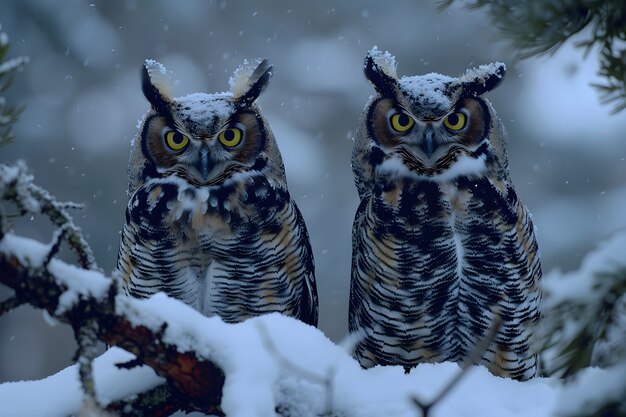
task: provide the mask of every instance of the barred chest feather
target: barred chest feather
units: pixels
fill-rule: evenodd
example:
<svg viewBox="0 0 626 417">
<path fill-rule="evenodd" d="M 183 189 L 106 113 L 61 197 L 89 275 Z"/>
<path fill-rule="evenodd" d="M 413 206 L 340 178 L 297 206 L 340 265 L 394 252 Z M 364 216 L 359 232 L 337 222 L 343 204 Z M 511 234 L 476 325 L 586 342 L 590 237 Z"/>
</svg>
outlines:
<svg viewBox="0 0 626 417">
<path fill-rule="evenodd" d="M 246 317 L 260 314 L 259 308 L 278 309 L 268 300 L 279 299 L 288 309 L 287 295 L 293 288 L 275 285 L 285 260 L 278 247 L 266 244 L 275 240 L 285 228 L 283 224 L 290 200 L 287 190 L 272 185 L 264 176 L 248 176 L 237 181 L 228 181 L 220 186 L 197 187 L 172 177 L 149 182 L 132 196 L 127 213 L 127 222 L 139 225 L 137 237 L 153 246 L 154 271 L 161 271 L 162 289 L 207 315 L 219 314 L 225 321 L 239 321 Z"/>
<path fill-rule="evenodd" d="M 369 211 L 377 220 L 375 226 L 375 235 L 397 237 L 417 245 L 424 250 L 443 236 L 451 237 L 450 232 L 457 238 L 461 238 L 465 235 L 479 236 L 485 239 L 491 244 L 499 244 L 501 239 L 501 232 L 514 227 L 517 221 L 517 214 L 515 208 L 517 201 L 517 195 L 512 187 L 500 181 L 495 181 L 484 177 L 472 179 L 468 177 L 459 177 L 450 182 L 430 181 L 399 180 L 387 183 L 383 182 L 375 186 L 370 202 Z"/>
<path fill-rule="evenodd" d="M 510 316 L 525 303 L 519 287 L 511 288 L 508 282 L 511 277 L 502 271 L 502 266 L 515 261 L 518 245 L 516 231 L 518 199 L 512 186 L 485 178 L 459 177 L 450 182 L 418 181 L 407 179 L 386 183 L 379 182 L 366 204 L 356 239 L 359 250 L 355 265 L 358 278 L 352 290 L 369 300 L 351 319 L 352 330 L 373 328 L 385 342 L 385 348 L 370 348 L 378 352 L 374 363 L 386 363 L 389 354 L 389 363 L 401 363 L 411 367 L 418 361 L 461 360 L 486 331 L 495 316 L 493 309 Z M 525 264 L 520 263 L 519 275 L 526 276 L 530 273 Z M 379 313 L 365 312 L 366 307 Z"/>
<path fill-rule="evenodd" d="M 287 191 L 270 183 L 264 176 L 246 176 L 243 181 L 228 181 L 218 186 L 198 187 L 174 177 L 170 177 L 149 182 L 135 193 L 129 202 L 130 216 L 134 216 L 133 221 L 138 224 L 151 225 L 161 225 L 179 230 L 182 239 L 200 241 L 206 244 L 213 240 L 229 239 L 235 236 L 244 236 L 250 232 L 255 233 L 264 228 L 272 229 L 279 226 L 271 221 L 290 199 Z"/>
</svg>

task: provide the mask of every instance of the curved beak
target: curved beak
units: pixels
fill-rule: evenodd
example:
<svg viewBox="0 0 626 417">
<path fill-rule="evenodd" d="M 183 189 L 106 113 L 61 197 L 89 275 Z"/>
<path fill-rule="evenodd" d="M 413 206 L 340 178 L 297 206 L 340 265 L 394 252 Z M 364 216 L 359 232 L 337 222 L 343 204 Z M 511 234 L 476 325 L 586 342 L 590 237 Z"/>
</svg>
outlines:
<svg viewBox="0 0 626 417">
<path fill-rule="evenodd" d="M 428 159 L 430 159 L 435 150 L 435 146 L 433 136 L 433 129 L 429 124 L 424 130 L 424 134 L 422 139 L 419 145 L 420 149 L 427 155 Z"/>
<path fill-rule="evenodd" d="M 204 180 L 207 181 L 210 169 L 210 161 L 208 148 L 204 145 L 200 150 L 199 157 L 195 165 L 196 168 L 201 175 Z"/>
</svg>

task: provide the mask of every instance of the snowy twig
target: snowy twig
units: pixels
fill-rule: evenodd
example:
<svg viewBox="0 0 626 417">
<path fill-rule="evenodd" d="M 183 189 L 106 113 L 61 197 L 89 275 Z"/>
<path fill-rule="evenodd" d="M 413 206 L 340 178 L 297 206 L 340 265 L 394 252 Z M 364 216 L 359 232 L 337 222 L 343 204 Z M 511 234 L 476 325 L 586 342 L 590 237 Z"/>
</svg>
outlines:
<svg viewBox="0 0 626 417">
<path fill-rule="evenodd" d="M 67 233 L 69 228 L 67 224 L 58 229 L 54 232 L 52 240 L 50 244 L 50 248 L 43 263 L 44 268 L 48 266 L 52 259 L 58 253 L 61 244 Z"/>
<path fill-rule="evenodd" d="M 282 354 L 273 341 L 266 327 L 262 322 L 256 323 L 263 344 L 267 351 L 271 353 L 282 365 L 282 367 L 286 368 L 308 380 L 318 384 L 326 384 L 327 377 L 308 370 L 293 362 Z"/>
<path fill-rule="evenodd" d="M 82 387 L 85 393 L 85 401 L 98 405 L 95 396 L 95 386 L 93 378 L 92 364 L 97 352 L 96 348 L 97 336 L 97 323 L 92 320 L 85 323 L 80 323 L 75 330 L 75 337 L 78 344 L 75 361 L 79 364 L 79 375 Z"/>
<path fill-rule="evenodd" d="M 99 270 L 91 249 L 89 245 L 83 237 L 81 229 L 73 223 L 72 217 L 67 213 L 66 208 L 81 208 L 84 206 L 74 203 L 67 203 L 58 201 L 44 189 L 36 185 L 31 183 L 28 188 L 32 196 L 39 201 L 41 213 L 46 214 L 53 223 L 58 226 L 67 226 L 68 230 L 67 235 L 68 242 L 70 246 L 78 256 L 80 265 L 86 269 L 95 270 Z"/>
<path fill-rule="evenodd" d="M 0 164 L 0 197 L 4 200 L 12 201 L 16 204 L 22 215 L 29 213 L 35 214 L 44 213 L 56 226 L 66 228 L 66 235 L 68 243 L 77 256 L 80 264 L 84 269 L 99 270 L 91 249 L 83 236 L 80 228 L 74 224 L 73 219 L 66 210 L 70 209 L 82 208 L 82 205 L 70 202 L 60 202 L 46 190 L 33 183 L 33 176 L 29 174 L 24 162 L 19 161 L 14 165 Z M 2 227 L 4 232 L 4 217 L 2 215 Z"/>
<path fill-rule="evenodd" d="M 272 339 L 266 327 L 262 322 L 258 322 L 257 326 L 263 345 L 267 351 L 275 357 L 282 367 L 303 378 L 317 384 L 324 386 L 326 394 L 326 402 L 325 411 L 322 416 L 332 415 L 333 403 L 333 382 L 335 371 L 332 367 L 327 371 L 326 375 L 321 375 L 304 368 L 295 363 L 282 354 Z"/>
<path fill-rule="evenodd" d="M 414 404 L 421 412 L 422 417 L 429 417 L 431 409 L 443 400 L 458 384 L 467 374 L 473 365 L 478 364 L 491 343 L 494 341 L 503 323 L 501 316 L 496 315 L 493 322 L 484 338 L 479 342 L 461 364 L 461 370 L 430 402 L 422 402 L 417 396 L 413 396 L 411 400 Z"/>
</svg>

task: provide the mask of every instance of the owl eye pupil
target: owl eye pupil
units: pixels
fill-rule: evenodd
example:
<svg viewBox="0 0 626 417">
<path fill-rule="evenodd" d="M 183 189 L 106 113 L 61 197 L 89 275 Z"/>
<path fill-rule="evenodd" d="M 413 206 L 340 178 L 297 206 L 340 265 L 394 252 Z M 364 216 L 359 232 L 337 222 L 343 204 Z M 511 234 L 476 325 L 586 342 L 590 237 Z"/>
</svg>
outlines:
<svg viewBox="0 0 626 417">
<path fill-rule="evenodd" d="M 176 132 L 174 134 L 173 133 L 172 142 L 177 145 L 179 145 L 183 142 L 184 138 L 182 134 L 178 132 Z"/>
<path fill-rule="evenodd" d="M 228 141 L 230 141 L 234 140 L 235 136 L 235 134 L 233 130 L 231 129 L 224 131 L 224 139 Z"/>
<path fill-rule="evenodd" d="M 222 131 L 218 136 L 219 140 L 225 147 L 230 148 L 236 147 L 242 141 L 243 133 L 241 129 L 234 127 Z"/>
<path fill-rule="evenodd" d="M 390 122 L 392 129 L 396 132 L 404 134 L 409 131 L 412 127 L 414 123 L 413 118 L 407 114 L 403 112 L 397 112 L 390 117 Z"/>
<path fill-rule="evenodd" d="M 444 126 L 453 132 L 457 132 L 461 130 L 465 127 L 467 119 L 466 115 L 460 112 L 454 112 L 445 117 L 443 121 Z"/>
<path fill-rule="evenodd" d="M 165 143 L 170 150 L 176 151 L 180 151 L 186 147 L 189 142 L 188 137 L 177 131 L 167 130 L 164 135 Z"/>
</svg>

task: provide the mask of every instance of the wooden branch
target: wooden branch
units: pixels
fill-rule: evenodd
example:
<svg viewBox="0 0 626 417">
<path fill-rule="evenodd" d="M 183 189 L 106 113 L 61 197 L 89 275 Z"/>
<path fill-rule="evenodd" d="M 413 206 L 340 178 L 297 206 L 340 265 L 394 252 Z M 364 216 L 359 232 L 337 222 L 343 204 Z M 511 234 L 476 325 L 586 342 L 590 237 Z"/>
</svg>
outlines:
<svg viewBox="0 0 626 417">
<path fill-rule="evenodd" d="M 71 249 L 76 253 L 79 263 L 84 269 L 99 270 L 92 251 L 89 245 L 84 238 L 79 227 L 75 225 L 72 218 L 66 209 L 81 209 L 83 205 L 70 202 L 60 202 L 46 190 L 33 183 L 33 176 L 29 174 L 26 166 L 23 162 L 19 161 L 13 165 L 0 164 L 0 196 L 2 200 L 11 201 L 18 207 L 22 215 L 27 213 L 36 214 L 40 213 L 46 215 L 52 223 L 64 230 L 64 234 Z M 0 206 L 0 240 L 5 232 L 4 210 Z"/>
<path fill-rule="evenodd" d="M 116 300 L 127 296 L 118 293 L 118 288 L 111 279 L 106 296 L 99 298 L 93 295 L 81 294 L 78 301 L 67 309 L 59 308 L 60 298 L 69 288 L 47 268 L 31 264 L 18 256 L 5 250 L 0 252 L 0 282 L 14 290 L 16 298 L 37 308 L 44 309 L 54 317 L 78 327 L 84 322 L 93 321 L 99 324 L 93 328 L 96 337 L 107 344 L 118 346 L 134 354 L 145 364 L 151 367 L 161 376 L 167 379 L 168 384 L 159 389 L 159 395 L 149 394 L 161 399 L 153 410 L 149 408 L 155 405 L 144 405 L 151 415 L 166 415 L 162 411 L 172 412 L 180 408 L 186 411 L 200 411 L 208 414 L 223 415 L 220 406 L 224 375 L 221 369 L 214 363 L 198 356 L 193 352 L 179 352 L 178 347 L 162 340 L 163 331 L 157 332 L 143 326 L 135 326 L 123 311 L 116 311 Z M 147 396 L 140 396 L 138 400 L 146 400 Z M 121 404 L 114 404 L 110 407 L 114 409 Z M 163 322 L 162 331 L 168 326 Z M 132 404 L 137 405 L 137 399 Z"/>
</svg>

